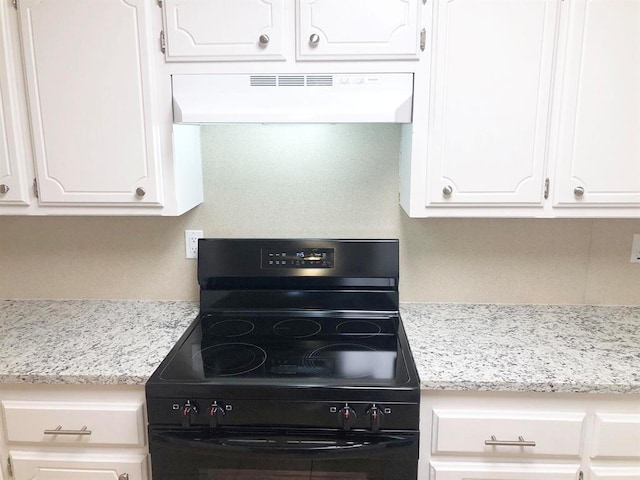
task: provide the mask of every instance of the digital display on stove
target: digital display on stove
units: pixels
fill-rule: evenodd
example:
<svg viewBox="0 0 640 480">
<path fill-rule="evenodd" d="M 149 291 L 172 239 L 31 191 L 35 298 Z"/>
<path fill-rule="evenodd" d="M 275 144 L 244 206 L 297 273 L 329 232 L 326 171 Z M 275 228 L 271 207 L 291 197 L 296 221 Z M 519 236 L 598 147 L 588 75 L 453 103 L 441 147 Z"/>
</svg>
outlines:
<svg viewBox="0 0 640 480">
<path fill-rule="evenodd" d="M 261 267 L 264 269 L 294 269 L 301 268 L 324 269 L 334 268 L 334 248 L 300 248 L 296 249 L 262 249 L 262 263 Z"/>
</svg>

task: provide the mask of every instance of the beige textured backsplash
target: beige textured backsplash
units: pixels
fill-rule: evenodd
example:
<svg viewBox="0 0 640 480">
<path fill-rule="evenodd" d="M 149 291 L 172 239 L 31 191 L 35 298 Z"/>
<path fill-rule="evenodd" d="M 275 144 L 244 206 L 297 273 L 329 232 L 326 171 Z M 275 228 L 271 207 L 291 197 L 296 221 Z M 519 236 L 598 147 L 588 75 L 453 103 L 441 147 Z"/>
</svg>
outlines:
<svg viewBox="0 0 640 480">
<path fill-rule="evenodd" d="M 203 149 L 205 161 L 205 204 L 177 218 L 123 217 L 0 217 L 0 298 L 125 298 L 197 300 L 196 262 L 184 258 L 184 229 L 201 229 L 210 237 L 374 237 L 401 238 L 401 300 L 435 302 L 640 304 L 640 264 L 629 263 L 632 234 L 640 232 L 640 220 L 540 219 L 408 219 L 398 205 L 398 167 L 399 127 L 391 125 L 255 125 L 210 127 L 203 130 Z"/>
</svg>

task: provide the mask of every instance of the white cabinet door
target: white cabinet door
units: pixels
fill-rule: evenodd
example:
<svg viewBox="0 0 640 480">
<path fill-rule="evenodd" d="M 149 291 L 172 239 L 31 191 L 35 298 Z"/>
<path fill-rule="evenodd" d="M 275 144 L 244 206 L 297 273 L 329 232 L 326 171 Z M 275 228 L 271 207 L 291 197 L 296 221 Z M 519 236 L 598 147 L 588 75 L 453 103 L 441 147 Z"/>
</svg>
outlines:
<svg viewBox="0 0 640 480">
<path fill-rule="evenodd" d="M 29 204 L 28 184 L 25 167 L 28 160 L 25 155 L 27 145 L 25 135 L 21 127 L 21 118 L 18 101 L 24 97 L 18 95 L 18 73 L 20 69 L 16 56 L 18 38 L 17 33 L 17 21 L 15 13 L 8 2 L 1 2 L 0 7 L 0 204 L 10 204 L 25 205 Z"/>
<path fill-rule="evenodd" d="M 430 480 L 544 480 L 576 480 L 580 465 L 576 464 L 567 465 L 559 464 L 550 465 L 546 464 L 498 464 L 467 462 L 431 462 L 430 466 L 431 472 Z"/>
<path fill-rule="evenodd" d="M 310 60 L 333 59 L 404 59 L 417 58 L 419 51 L 419 9 L 422 3 L 418 0 L 369 0 L 365 2 L 358 0 L 297 0 L 297 58 Z"/>
<path fill-rule="evenodd" d="M 589 480 L 640 480 L 640 466 L 626 467 L 614 466 L 616 467 L 592 467 L 590 470 L 590 475 Z"/>
<path fill-rule="evenodd" d="M 539 206 L 543 203 L 545 160 L 548 138 L 552 77 L 559 0 L 437 0 L 432 41 L 434 69 L 431 82 L 427 183 L 427 205 L 504 205 Z"/>
<path fill-rule="evenodd" d="M 254 60 L 285 60 L 285 0 L 163 0 L 166 41 L 166 57 L 168 61 L 203 60 L 229 61 Z"/>
<path fill-rule="evenodd" d="M 148 476 L 146 470 L 146 455 L 108 455 L 72 453 L 66 454 L 51 453 L 32 451 L 10 451 L 10 458 L 14 480 L 118 480 L 120 475 L 128 474 L 128 480 L 146 480 Z"/>
<path fill-rule="evenodd" d="M 591 458 L 626 458 L 640 460 L 640 414 L 596 413 L 595 420 L 593 438 L 593 449 L 591 453 Z M 640 469 L 640 463 L 638 465 Z"/>
<path fill-rule="evenodd" d="M 573 0 L 567 4 L 569 21 L 564 74 L 562 81 L 561 108 L 557 177 L 554 199 L 554 206 L 600 205 L 605 206 L 640 206 L 640 0 Z"/>
<path fill-rule="evenodd" d="M 151 39 L 150 16 L 153 3 L 145 0 L 19 0 L 18 4 L 27 84 L 35 160 L 41 204 L 111 204 L 162 205 L 162 195 L 159 165 L 159 142 L 153 125 L 152 96 L 154 89 L 151 73 L 150 45 Z"/>
</svg>

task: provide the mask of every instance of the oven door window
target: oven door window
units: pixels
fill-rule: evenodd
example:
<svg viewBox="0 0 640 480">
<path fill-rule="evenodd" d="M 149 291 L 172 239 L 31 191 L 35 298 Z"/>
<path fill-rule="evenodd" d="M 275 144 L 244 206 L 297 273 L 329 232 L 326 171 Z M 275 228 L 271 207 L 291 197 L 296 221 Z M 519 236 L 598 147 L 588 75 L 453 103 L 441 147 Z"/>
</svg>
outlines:
<svg viewBox="0 0 640 480">
<path fill-rule="evenodd" d="M 346 434 L 297 432 L 289 430 L 284 433 L 261 431 L 249 433 L 234 431 L 221 432 L 208 430 L 168 430 L 150 429 L 150 442 L 153 480 L 375 480 L 407 480 L 417 478 L 418 434 L 414 432 L 403 434 L 380 434 L 352 433 Z"/>
</svg>

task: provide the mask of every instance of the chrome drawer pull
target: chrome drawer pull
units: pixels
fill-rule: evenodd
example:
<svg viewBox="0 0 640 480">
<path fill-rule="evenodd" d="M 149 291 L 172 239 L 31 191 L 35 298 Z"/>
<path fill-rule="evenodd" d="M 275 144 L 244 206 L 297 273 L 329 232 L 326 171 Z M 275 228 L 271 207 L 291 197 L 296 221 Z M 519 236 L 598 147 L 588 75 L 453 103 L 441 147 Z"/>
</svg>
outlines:
<svg viewBox="0 0 640 480">
<path fill-rule="evenodd" d="M 501 440 L 497 440 L 493 434 L 490 440 L 485 440 L 485 445 L 492 446 L 519 446 L 536 447 L 536 441 L 530 441 L 524 440 L 523 436 L 519 436 L 517 441 Z"/>
<path fill-rule="evenodd" d="M 80 430 L 63 430 L 61 424 L 53 430 L 44 430 L 44 435 L 91 435 L 92 431 L 87 429 L 87 426 L 83 426 Z"/>
</svg>

